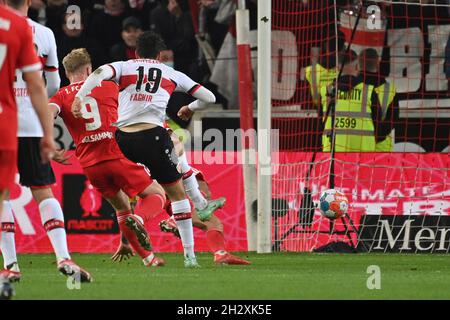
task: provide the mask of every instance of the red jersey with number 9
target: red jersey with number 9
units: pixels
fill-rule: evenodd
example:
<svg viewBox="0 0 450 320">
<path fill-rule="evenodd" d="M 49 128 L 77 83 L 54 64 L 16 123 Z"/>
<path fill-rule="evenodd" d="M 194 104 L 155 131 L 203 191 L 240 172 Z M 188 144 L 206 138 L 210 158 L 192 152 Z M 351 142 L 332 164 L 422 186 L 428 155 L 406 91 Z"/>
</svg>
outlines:
<svg viewBox="0 0 450 320">
<path fill-rule="evenodd" d="M 124 157 L 114 138 L 116 128 L 112 126 L 112 123 L 117 121 L 118 96 L 119 92 L 118 86 L 113 81 L 103 81 L 101 87 L 95 88 L 82 104 L 82 110 L 83 118 L 76 118 L 72 115 L 71 106 L 76 95 L 84 82 L 78 82 L 62 88 L 50 99 L 50 104 L 55 105 L 59 110 L 59 115 L 63 120 L 73 139 L 76 145 L 76 155 L 82 167 L 85 168 L 103 161 L 122 158 Z"/>
<path fill-rule="evenodd" d="M 0 86 L 1 90 L 0 99 L 0 150 L 17 150 L 17 109 L 13 87 L 16 71 L 18 69 L 25 73 L 35 71 L 39 71 L 42 67 L 34 48 L 32 32 L 26 19 L 18 15 L 14 12 L 3 5 L 0 5 Z"/>
</svg>

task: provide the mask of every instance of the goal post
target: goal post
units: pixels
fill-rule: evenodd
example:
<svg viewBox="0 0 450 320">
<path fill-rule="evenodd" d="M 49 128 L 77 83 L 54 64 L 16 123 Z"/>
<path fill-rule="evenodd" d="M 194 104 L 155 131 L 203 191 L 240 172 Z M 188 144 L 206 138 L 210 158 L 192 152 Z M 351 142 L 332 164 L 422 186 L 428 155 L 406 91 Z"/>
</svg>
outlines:
<svg viewBox="0 0 450 320">
<path fill-rule="evenodd" d="M 266 253 L 271 252 L 272 241 L 271 236 L 272 230 L 272 203 L 270 195 L 272 194 L 271 141 L 271 118 L 272 106 L 271 85 L 272 73 L 271 69 L 272 61 L 271 27 L 272 23 L 271 1 L 259 1 L 257 17 L 258 35 L 257 84 L 257 107 L 258 161 L 257 196 L 258 194 L 257 211 L 257 253 Z"/>
<path fill-rule="evenodd" d="M 257 222 L 255 209 L 253 204 L 256 203 L 257 195 L 257 191 L 255 187 L 257 183 L 256 152 L 256 137 L 254 133 L 253 106 L 254 104 L 251 53 L 249 34 L 250 29 L 249 12 L 245 7 L 245 1 L 239 0 L 236 12 L 237 57 L 238 61 L 238 66 L 240 118 L 240 127 L 245 132 L 242 137 L 242 156 L 243 162 L 242 166 L 244 182 L 245 208 L 246 214 L 247 247 L 248 251 L 256 251 L 257 247 Z"/>
<path fill-rule="evenodd" d="M 257 76 L 258 98 L 258 160 L 257 193 L 258 206 L 257 252 L 283 251 L 412 252 L 431 252 L 448 253 L 450 249 L 450 117 L 450 77 L 444 71 L 450 60 L 446 48 L 450 34 L 450 4 L 435 0 L 412 2 L 384 1 L 273 0 L 258 2 L 258 72 Z M 345 218 L 333 221 L 323 217 L 316 206 L 322 191 L 329 188 L 332 175 L 334 188 L 343 192 L 349 200 L 349 212 Z M 271 152 L 270 139 L 262 134 L 265 129 L 279 130 L 278 160 L 267 167 Z M 325 120 L 332 93 L 329 88 L 335 88 L 335 110 L 329 113 L 331 126 Z M 350 85 L 343 81 L 351 76 L 360 81 Z M 340 61 L 346 66 L 338 80 Z"/>
</svg>

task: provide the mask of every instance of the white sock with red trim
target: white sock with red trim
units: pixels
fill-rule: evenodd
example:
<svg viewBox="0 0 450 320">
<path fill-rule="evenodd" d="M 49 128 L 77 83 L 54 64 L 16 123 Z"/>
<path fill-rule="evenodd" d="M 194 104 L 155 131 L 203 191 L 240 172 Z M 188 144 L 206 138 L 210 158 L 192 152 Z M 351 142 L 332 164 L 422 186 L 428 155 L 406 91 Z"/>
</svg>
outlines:
<svg viewBox="0 0 450 320">
<path fill-rule="evenodd" d="M 14 216 L 12 210 L 11 203 L 8 201 L 3 201 L 3 209 L 1 223 L 1 246 L 0 246 L 3 258 L 4 264 L 5 269 L 13 263 L 17 263 L 17 259 L 15 243 L 15 227 Z"/>
<path fill-rule="evenodd" d="M 183 246 L 184 250 L 184 257 L 195 257 L 194 246 L 193 228 L 192 219 L 191 208 L 190 203 L 188 199 L 184 199 L 184 200 L 172 202 L 171 205 L 173 216 L 176 222 L 179 231 Z"/>
<path fill-rule="evenodd" d="M 61 206 L 58 201 L 54 198 L 50 198 L 42 201 L 39 205 L 39 209 L 41 217 L 41 220 L 49 238 L 52 245 L 58 262 L 64 259 L 70 259 L 70 255 L 68 251 L 66 232 L 64 226 L 64 217 Z"/>
<path fill-rule="evenodd" d="M 186 154 L 184 152 L 179 158 L 179 162 L 182 175 L 183 173 L 183 182 L 184 188 L 186 192 L 194 204 L 196 209 L 201 210 L 207 207 L 208 202 L 199 189 L 199 185 L 195 175 L 187 160 Z"/>
</svg>

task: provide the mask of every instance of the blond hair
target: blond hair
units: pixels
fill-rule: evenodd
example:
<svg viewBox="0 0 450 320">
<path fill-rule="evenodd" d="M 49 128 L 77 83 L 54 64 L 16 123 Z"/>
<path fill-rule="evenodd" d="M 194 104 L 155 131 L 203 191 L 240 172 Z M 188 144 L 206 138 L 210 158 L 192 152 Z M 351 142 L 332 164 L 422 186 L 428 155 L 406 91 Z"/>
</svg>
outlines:
<svg viewBox="0 0 450 320">
<path fill-rule="evenodd" d="M 91 60 L 90 56 L 88 52 L 85 48 L 81 48 L 77 49 L 73 49 L 70 53 L 65 56 L 62 62 L 63 65 L 67 73 L 74 73 L 78 71 L 82 67 L 86 66 L 91 65 Z"/>
</svg>

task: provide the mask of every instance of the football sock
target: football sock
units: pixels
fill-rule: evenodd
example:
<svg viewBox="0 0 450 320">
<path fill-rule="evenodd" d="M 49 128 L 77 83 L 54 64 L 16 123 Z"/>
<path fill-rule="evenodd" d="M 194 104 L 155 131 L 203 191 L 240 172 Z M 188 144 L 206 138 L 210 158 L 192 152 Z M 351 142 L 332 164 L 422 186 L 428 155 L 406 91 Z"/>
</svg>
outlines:
<svg viewBox="0 0 450 320">
<path fill-rule="evenodd" d="M 189 173 L 187 172 L 191 171 L 191 168 L 187 160 L 187 157 L 185 151 L 183 154 L 178 157 L 178 163 L 180 167 L 180 170 L 182 174 Z"/>
<path fill-rule="evenodd" d="M 68 250 L 66 232 L 64 226 L 64 216 L 60 205 L 58 201 L 54 198 L 49 198 L 42 201 L 39 205 L 39 209 L 42 223 L 46 231 L 51 243 L 55 253 L 58 262 L 65 259 L 70 259 L 70 255 Z"/>
<path fill-rule="evenodd" d="M 199 189 L 199 186 L 196 177 L 187 161 L 186 153 L 183 153 L 179 158 L 179 162 L 182 175 L 183 173 L 183 182 L 184 188 L 186 192 L 194 204 L 196 209 L 201 210 L 207 207 L 208 202 Z"/>
<path fill-rule="evenodd" d="M 131 246 L 136 253 L 143 259 L 147 258 L 148 256 L 152 254 L 152 251 L 149 251 L 142 247 L 136 234 L 133 230 L 126 226 L 126 219 L 129 217 L 135 218 L 131 210 L 126 210 L 128 211 L 116 212 L 119 228 L 122 234 L 128 241 Z"/>
<path fill-rule="evenodd" d="M 206 237 L 207 243 L 212 253 L 217 254 L 224 254 L 226 253 L 225 246 L 225 241 L 223 233 L 224 232 L 214 229 L 206 231 Z"/>
<path fill-rule="evenodd" d="M 15 244 L 15 227 L 14 218 L 10 201 L 3 201 L 3 210 L 1 222 L 1 245 L 0 247 L 2 252 L 4 264 L 5 269 L 10 265 L 17 262 L 17 258 Z"/>
<path fill-rule="evenodd" d="M 155 217 L 162 212 L 165 204 L 165 197 L 159 194 L 153 194 L 139 200 L 134 210 L 135 214 L 140 216 L 143 219 L 144 223 L 151 219 Z"/>
<path fill-rule="evenodd" d="M 193 226 L 192 221 L 191 206 L 188 198 L 180 201 L 175 201 L 171 203 L 172 212 L 178 228 L 182 242 L 184 250 L 184 257 L 195 257 L 194 248 Z"/>
</svg>

